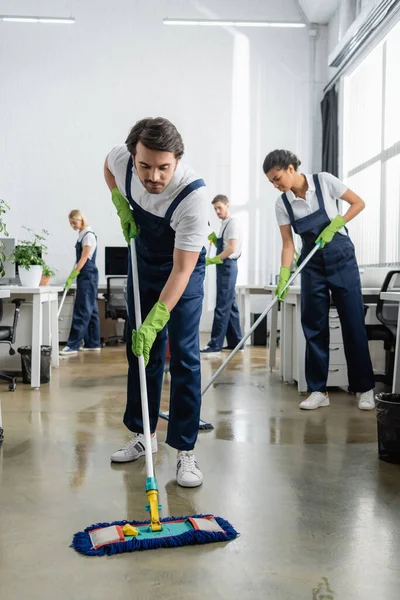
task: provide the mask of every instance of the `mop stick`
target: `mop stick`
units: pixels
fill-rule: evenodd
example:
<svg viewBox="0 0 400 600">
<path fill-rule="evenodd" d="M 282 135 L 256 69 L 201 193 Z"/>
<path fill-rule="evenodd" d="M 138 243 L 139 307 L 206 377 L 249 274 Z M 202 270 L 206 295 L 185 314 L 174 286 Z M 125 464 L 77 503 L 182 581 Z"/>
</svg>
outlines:
<svg viewBox="0 0 400 600">
<path fill-rule="evenodd" d="M 150 423 L 149 414 L 145 363 L 143 353 L 138 359 L 141 400 L 143 427 L 145 442 L 146 476 L 146 493 L 149 501 L 150 525 L 152 531 L 161 531 L 162 527 L 159 515 L 158 492 L 158 485 L 154 473 L 153 461 L 151 445 Z M 133 286 L 133 292 L 135 313 L 136 331 L 139 331 L 142 324 L 138 271 L 135 238 L 130 239 Z"/>
<path fill-rule="evenodd" d="M 276 296 L 255 322 L 248 332 L 247 332 L 213 376 L 202 392 L 202 396 L 203 396 L 226 367 L 253 332 L 278 301 L 278 297 Z M 308 255 L 297 269 L 292 275 L 284 287 L 282 292 L 287 289 L 301 272 L 306 265 L 311 259 L 320 247 L 319 242 Z"/>
<path fill-rule="evenodd" d="M 64 290 L 64 291 L 60 305 L 58 311 L 57 317 L 59 318 L 61 313 L 66 296 L 68 291 L 66 287 Z"/>
<path fill-rule="evenodd" d="M 61 313 L 66 296 L 69 290 L 65 287 L 61 301 L 58 311 L 57 317 L 59 318 Z M 74 263 L 73 270 L 76 266 L 76 263 Z"/>
</svg>

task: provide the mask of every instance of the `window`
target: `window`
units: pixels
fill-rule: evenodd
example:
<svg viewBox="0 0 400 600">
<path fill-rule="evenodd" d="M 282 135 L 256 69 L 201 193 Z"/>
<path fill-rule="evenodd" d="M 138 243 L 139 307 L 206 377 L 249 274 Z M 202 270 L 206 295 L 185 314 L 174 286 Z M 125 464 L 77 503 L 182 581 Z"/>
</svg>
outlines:
<svg viewBox="0 0 400 600">
<path fill-rule="evenodd" d="M 399 262 L 400 239 L 400 114 L 398 103 L 400 91 L 399 65 L 400 47 L 400 24 L 390 32 L 386 40 L 372 51 L 352 73 L 344 79 L 343 146 L 342 164 L 344 182 L 366 201 L 366 210 L 349 224 L 350 233 L 356 247 L 358 261 L 360 265 Z"/>
</svg>

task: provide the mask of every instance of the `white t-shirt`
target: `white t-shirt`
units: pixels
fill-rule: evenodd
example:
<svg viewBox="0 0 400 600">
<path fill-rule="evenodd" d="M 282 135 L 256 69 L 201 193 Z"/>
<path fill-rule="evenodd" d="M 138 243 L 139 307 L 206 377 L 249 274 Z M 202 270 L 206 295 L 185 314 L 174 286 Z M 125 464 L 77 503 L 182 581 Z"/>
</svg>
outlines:
<svg viewBox="0 0 400 600">
<path fill-rule="evenodd" d="M 318 174 L 319 181 L 326 211 L 330 221 L 338 215 L 337 200 L 347 191 L 348 187 L 331 173 L 323 172 Z M 308 189 L 306 193 L 306 199 L 296 197 L 291 190 L 286 193 L 288 201 L 290 202 L 294 215 L 295 220 L 305 217 L 315 212 L 319 209 L 318 200 L 312 175 L 305 174 L 308 184 Z M 281 196 L 277 200 L 275 209 L 277 221 L 279 226 L 290 224 L 290 219 Z M 339 233 L 346 235 L 344 228 L 342 228 Z"/>
<path fill-rule="evenodd" d="M 175 233 L 175 247 L 181 250 L 200 252 L 206 242 L 208 226 L 208 206 L 205 187 L 201 187 L 189 194 L 179 205 L 172 214 L 170 224 Z M 178 164 L 173 177 L 166 189 L 161 194 L 149 194 L 139 179 L 135 166 L 132 167 L 131 197 L 142 208 L 153 215 L 164 217 L 169 207 L 178 194 L 190 183 L 200 178 L 192 169 L 181 160 Z M 108 168 L 114 176 L 120 192 L 126 198 L 125 182 L 127 166 L 130 154 L 125 145 L 113 147 L 108 156 Z"/>
<path fill-rule="evenodd" d="M 238 219 L 234 217 L 230 217 L 222 222 L 218 237 L 223 237 L 223 250 L 225 250 L 228 244 L 228 240 L 237 240 L 237 247 L 236 251 L 229 256 L 230 259 L 237 259 L 241 254 L 242 238 L 242 234 L 240 225 Z"/>
<path fill-rule="evenodd" d="M 89 226 L 80 231 L 78 236 L 78 240 L 80 243 L 83 239 L 83 246 L 89 246 L 91 249 L 89 254 L 89 258 L 91 259 L 96 249 L 97 245 L 97 241 L 95 236 L 92 232 L 92 228 Z"/>
</svg>

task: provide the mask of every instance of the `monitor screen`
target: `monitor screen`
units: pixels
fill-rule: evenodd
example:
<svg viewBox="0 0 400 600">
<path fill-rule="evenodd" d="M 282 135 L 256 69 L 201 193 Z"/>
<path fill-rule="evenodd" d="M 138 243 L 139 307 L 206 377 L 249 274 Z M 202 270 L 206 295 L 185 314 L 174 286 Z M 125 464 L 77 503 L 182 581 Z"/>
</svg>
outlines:
<svg viewBox="0 0 400 600">
<path fill-rule="evenodd" d="M 128 272 L 128 249 L 126 245 L 122 247 L 105 247 L 105 276 L 126 276 Z"/>
</svg>

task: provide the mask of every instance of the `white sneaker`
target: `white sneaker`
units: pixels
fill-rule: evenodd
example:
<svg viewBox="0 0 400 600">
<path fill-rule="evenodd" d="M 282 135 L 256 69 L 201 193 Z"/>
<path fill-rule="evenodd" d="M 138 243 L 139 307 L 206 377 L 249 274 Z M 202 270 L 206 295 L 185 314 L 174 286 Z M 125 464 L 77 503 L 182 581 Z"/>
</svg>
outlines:
<svg viewBox="0 0 400 600">
<path fill-rule="evenodd" d="M 368 391 L 360 394 L 360 400 L 359 398 L 358 408 L 361 410 L 373 410 L 375 407 L 374 394 L 374 390 L 372 389 Z"/>
<path fill-rule="evenodd" d="M 199 487 L 203 482 L 203 475 L 196 461 L 193 451 L 179 451 L 177 458 L 177 474 L 176 476 L 178 484 L 183 487 Z"/>
<path fill-rule="evenodd" d="M 67 346 L 65 346 L 59 353 L 60 356 L 76 356 L 78 353 L 78 351 L 72 349 Z"/>
<path fill-rule="evenodd" d="M 299 408 L 307 410 L 313 410 L 321 407 L 330 405 L 330 401 L 328 396 L 321 392 L 312 392 L 308 398 L 300 403 Z"/>
<path fill-rule="evenodd" d="M 128 462 L 136 460 L 140 457 L 145 455 L 145 441 L 144 434 L 135 433 L 130 441 L 129 441 L 119 450 L 115 452 L 111 455 L 111 462 Z M 155 434 L 155 436 L 151 438 L 151 443 L 152 453 L 156 453 L 158 450 L 157 438 Z"/>
<path fill-rule="evenodd" d="M 87 352 L 99 352 L 101 351 L 101 347 L 82 347 L 81 346 L 80 351 Z"/>
</svg>

